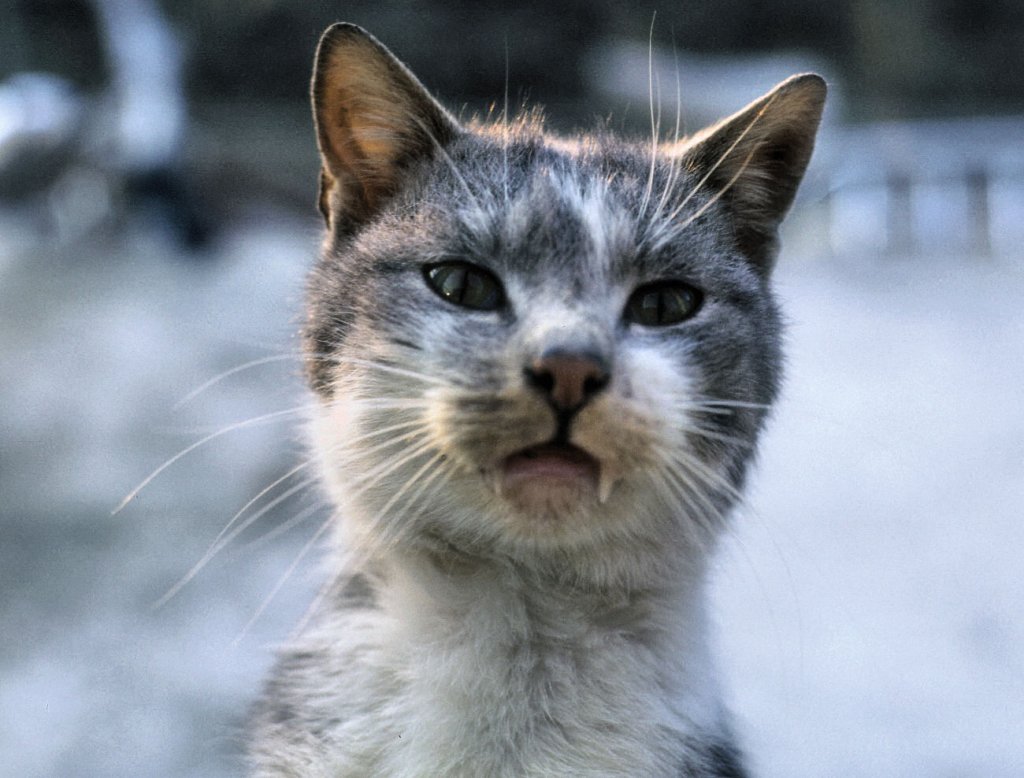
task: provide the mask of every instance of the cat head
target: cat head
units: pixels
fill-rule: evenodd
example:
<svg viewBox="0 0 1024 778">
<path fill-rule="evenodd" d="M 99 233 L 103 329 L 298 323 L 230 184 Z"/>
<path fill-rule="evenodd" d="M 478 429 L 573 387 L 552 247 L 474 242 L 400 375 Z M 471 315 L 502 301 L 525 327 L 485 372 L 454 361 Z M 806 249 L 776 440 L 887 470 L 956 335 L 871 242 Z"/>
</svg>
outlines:
<svg viewBox="0 0 1024 778">
<path fill-rule="evenodd" d="M 815 74 L 792 77 L 730 118 L 688 139 L 629 143 L 606 133 L 569 139 L 548 135 L 535 115 L 491 124 L 461 124 L 441 106 L 403 65 L 370 35 L 353 25 L 334 25 L 323 35 L 311 87 L 321 162 L 320 208 L 328 226 L 323 252 L 308 288 L 307 359 L 310 382 L 322 401 L 315 434 L 327 478 L 346 522 L 370 542 L 430 543 L 482 553 L 523 554 L 541 549 L 594 549 L 713 538 L 744 477 L 760 428 L 780 382 L 779 319 L 768 284 L 777 249 L 777 231 L 809 161 L 825 95 L 824 82 Z"/>
</svg>

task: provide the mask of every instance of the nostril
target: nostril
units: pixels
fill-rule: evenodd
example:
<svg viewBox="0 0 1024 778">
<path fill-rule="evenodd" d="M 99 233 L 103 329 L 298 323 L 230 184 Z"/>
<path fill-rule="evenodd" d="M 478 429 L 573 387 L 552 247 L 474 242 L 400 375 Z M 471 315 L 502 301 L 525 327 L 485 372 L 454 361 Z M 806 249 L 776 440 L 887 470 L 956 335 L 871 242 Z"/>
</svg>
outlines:
<svg viewBox="0 0 1024 778">
<path fill-rule="evenodd" d="M 523 370 L 529 385 L 545 394 L 551 393 L 555 385 L 555 379 L 553 374 L 542 368 L 538 370 L 528 367 Z"/>
<path fill-rule="evenodd" d="M 589 376 L 584 380 L 583 389 L 585 395 L 588 396 L 595 394 L 603 389 L 608 384 L 608 377 L 605 373 L 600 375 Z"/>
</svg>

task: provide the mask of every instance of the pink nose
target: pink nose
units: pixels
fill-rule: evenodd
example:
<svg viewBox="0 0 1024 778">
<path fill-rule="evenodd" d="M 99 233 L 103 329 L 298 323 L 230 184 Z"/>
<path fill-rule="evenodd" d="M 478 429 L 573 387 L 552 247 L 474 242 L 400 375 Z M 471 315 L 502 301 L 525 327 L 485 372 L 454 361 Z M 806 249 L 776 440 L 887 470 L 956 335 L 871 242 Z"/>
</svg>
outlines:
<svg viewBox="0 0 1024 778">
<path fill-rule="evenodd" d="M 605 361 L 595 354 L 556 350 L 552 350 L 537 358 L 525 371 L 529 384 L 545 394 L 550 404 L 558 411 L 572 411 L 582 406 L 607 385 L 609 376 Z"/>
</svg>

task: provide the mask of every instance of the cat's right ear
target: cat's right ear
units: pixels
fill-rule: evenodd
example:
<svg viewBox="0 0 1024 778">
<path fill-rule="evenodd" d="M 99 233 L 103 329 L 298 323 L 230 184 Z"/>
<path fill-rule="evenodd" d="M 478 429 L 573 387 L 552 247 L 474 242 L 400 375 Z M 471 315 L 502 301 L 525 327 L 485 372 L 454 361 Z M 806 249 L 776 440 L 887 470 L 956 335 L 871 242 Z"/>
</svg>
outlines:
<svg viewBox="0 0 1024 778">
<path fill-rule="evenodd" d="M 314 117 L 321 160 L 319 207 L 329 227 L 347 231 L 363 223 L 376 213 L 384 201 L 400 187 L 402 174 L 413 161 L 430 155 L 451 141 L 460 131 L 457 121 L 435 100 L 409 70 L 370 34 L 356 25 L 340 23 L 329 27 L 322 36 L 316 54 L 311 90 Z"/>
</svg>

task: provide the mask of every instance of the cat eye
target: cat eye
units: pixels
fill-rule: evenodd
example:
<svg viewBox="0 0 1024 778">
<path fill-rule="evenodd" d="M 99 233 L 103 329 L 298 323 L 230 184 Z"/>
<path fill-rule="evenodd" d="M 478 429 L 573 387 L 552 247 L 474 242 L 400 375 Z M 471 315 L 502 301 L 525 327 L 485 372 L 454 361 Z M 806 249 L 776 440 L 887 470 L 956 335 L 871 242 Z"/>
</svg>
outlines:
<svg viewBox="0 0 1024 778">
<path fill-rule="evenodd" d="M 687 284 L 675 281 L 663 281 L 640 286 L 630 297 L 626 306 L 625 317 L 628 321 L 650 327 L 669 326 L 688 319 L 696 313 L 702 301 L 702 295 L 698 290 Z"/>
<path fill-rule="evenodd" d="M 496 310 L 503 305 L 505 298 L 501 283 L 491 272 L 466 262 L 445 262 L 424 267 L 424 275 L 428 286 L 443 299 L 453 304 L 474 310 L 491 311 Z"/>
</svg>

